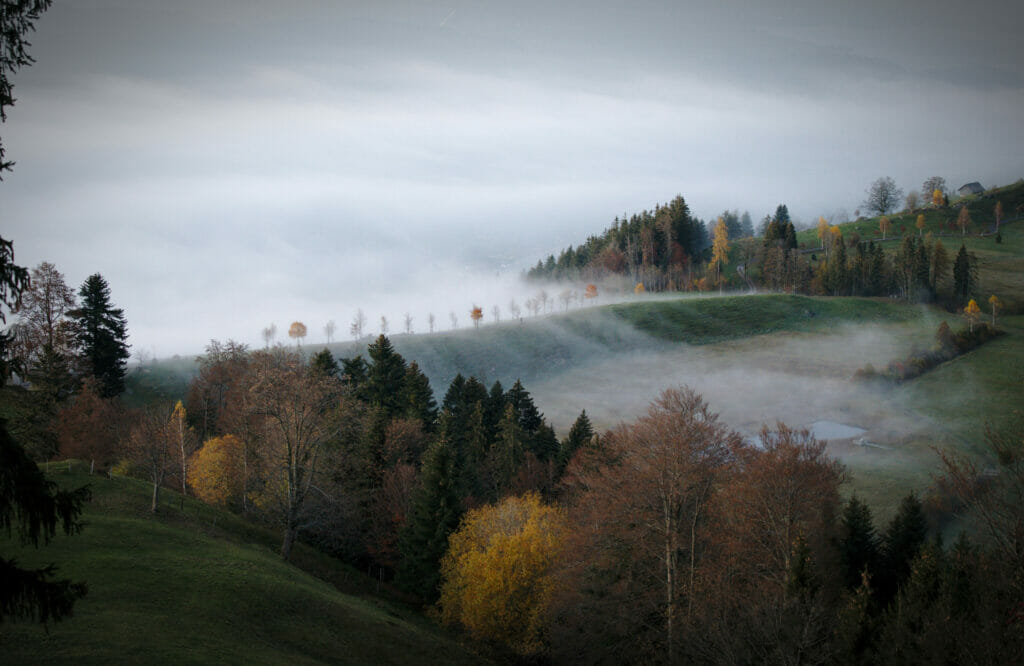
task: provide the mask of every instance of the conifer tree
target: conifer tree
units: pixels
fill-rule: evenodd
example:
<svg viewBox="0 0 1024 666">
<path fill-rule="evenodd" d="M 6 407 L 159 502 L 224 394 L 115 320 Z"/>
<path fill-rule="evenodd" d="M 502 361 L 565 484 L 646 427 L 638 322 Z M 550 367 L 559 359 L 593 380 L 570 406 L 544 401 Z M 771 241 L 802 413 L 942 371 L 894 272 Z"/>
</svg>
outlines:
<svg viewBox="0 0 1024 666">
<path fill-rule="evenodd" d="M 110 289 L 105 279 L 98 273 L 87 278 L 80 291 L 80 307 L 71 314 L 77 322 L 77 339 L 82 361 L 86 371 L 98 380 L 102 397 L 114 397 L 123 392 L 126 362 L 129 357 L 125 316 L 122 309 L 113 307 L 110 301 Z"/>
<path fill-rule="evenodd" d="M 588 444 L 593 437 L 594 433 L 592 425 L 584 409 L 571 427 L 566 438 L 561 443 L 558 456 L 559 468 L 563 470 L 577 450 Z"/>
<path fill-rule="evenodd" d="M 402 356 L 395 351 L 388 338 L 382 334 L 367 348 L 370 361 L 367 369 L 366 398 L 371 405 L 382 407 L 389 416 L 399 413 L 401 394 L 406 372 L 406 363 Z"/>
<path fill-rule="evenodd" d="M 448 414 L 443 412 L 438 437 L 425 453 L 418 486 L 413 497 L 409 516 L 400 534 L 399 540 L 401 556 L 396 575 L 396 582 L 401 588 L 431 604 L 439 595 L 440 561 L 447 549 L 449 534 L 456 529 L 463 513 L 460 491 L 461 487 L 460 466 L 457 453 L 448 437 L 447 428 Z"/>
<path fill-rule="evenodd" d="M 928 524 L 921 503 L 914 494 L 909 494 L 901 501 L 898 511 L 890 523 L 882 540 L 880 573 L 877 586 L 883 606 L 896 595 L 897 590 L 906 582 L 910 575 L 911 565 L 925 543 L 928 533 Z"/>
<path fill-rule="evenodd" d="M 310 361 L 310 370 L 324 377 L 337 378 L 340 372 L 340 367 L 329 349 L 325 348 L 313 356 Z"/>
<path fill-rule="evenodd" d="M 957 301 L 962 302 L 966 300 L 973 294 L 976 284 L 976 270 L 974 266 L 973 258 L 968 253 L 963 243 L 954 262 L 953 270 L 954 284 L 954 290 Z"/>
<path fill-rule="evenodd" d="M 437 407 L 429 381 L 416 362 L 412 361 L 406 369 L 402 390 L 401 402 L 405 417 L 420 420 L 426 432 L 432 432 L 437 416 Z"/>
<path fill-rule="evenodd" d="M 839 549 L 842 580 L 846 588 L 851 591 L 857 589 L 863 581 L 863 575 L 866 571 L 870 577 L 875 573 L 878 559 L 878 538 L 873 523 L 870 507 L 854 495 L 847 503 L 841 516 L 841 534 L 838 545 Z"/>
<path fill-rule="evenodd" d="M 518 417 L 520 426 L 526 433 L 531 434 L 535 432 L 540 426 L 543 418 L 537 409 L 530 395 L 523 386 L 520 380 L 517 380 L 509 390 L 506 395 L 506 399 L 513 407 Z"/>
</svg>

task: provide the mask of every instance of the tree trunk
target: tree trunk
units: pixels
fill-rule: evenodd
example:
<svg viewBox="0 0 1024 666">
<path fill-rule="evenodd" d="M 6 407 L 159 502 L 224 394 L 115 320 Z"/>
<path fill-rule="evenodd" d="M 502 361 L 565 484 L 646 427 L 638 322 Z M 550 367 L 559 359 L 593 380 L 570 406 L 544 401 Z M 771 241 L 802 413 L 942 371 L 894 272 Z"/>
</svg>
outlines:
<svg viewBox="0 0 1024 666">
<path fill-rule="evenodd" d="M 297 528 L 290 523 L 285 527 L 285 531 L 281 551 L 282 558 L 286 561 L 289 561 L 293 545 L 296 537 Z"/>
<path fill-rule="evenodd" d="M 157 513 L 158 503 L 159 483 L 154 482 L 153 486 L 153 490 L 151 510 L 152 513 Z"/>
</svg>

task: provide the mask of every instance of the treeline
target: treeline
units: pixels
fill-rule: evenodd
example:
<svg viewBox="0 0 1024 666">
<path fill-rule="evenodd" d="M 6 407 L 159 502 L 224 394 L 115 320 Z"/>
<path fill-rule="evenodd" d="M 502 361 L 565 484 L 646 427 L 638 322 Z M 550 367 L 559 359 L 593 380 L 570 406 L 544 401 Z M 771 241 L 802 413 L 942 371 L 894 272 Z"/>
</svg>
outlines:
<svg viewBox="0 0 1024 666">
<path fill-rule="evenodd" d="M 633 284 L 643 283 L 646 289 L 657 291 L 686 289 L 693 275 L 693 266 L 706 263 L 711 241 L 705 222 L 692 216 L 684 199 L 680 194 L 667 204 L 620 219 L 616 217 L 611 226 L 598 236 L 591 236 L 580 246 L 564 248 L 557 257 L 550 255 L 527 272 L 527 277 L 533 279 L 578 280 L 596 280 L 609 275 L 627 276 Z M 754 235 L 749 214 L 726 211 L 723 216 L 735 238 Z"/>
</svg>

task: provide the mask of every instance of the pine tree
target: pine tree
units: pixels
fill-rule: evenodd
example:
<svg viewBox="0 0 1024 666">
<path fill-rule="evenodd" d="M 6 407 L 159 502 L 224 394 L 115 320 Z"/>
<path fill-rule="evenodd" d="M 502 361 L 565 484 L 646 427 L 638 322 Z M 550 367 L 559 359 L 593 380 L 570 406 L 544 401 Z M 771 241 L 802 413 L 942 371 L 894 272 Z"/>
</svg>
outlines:
<svg viewBox="0 0 1024 666">
<path fill-rule="evenodd" d="M 399 545 L 401 556 L 396 575 L 396 582 L 401 588 L 431 604 L 439 595 L 440 561 L 447 549 L 449 535 L 456 529 L 463 513 L 460 491 L 461 483 L 458 456 L 447 435 L 446 428 L 447 415 L 443 415 L 439 436 L 425 453 L 418 486 L 413 497 L 409 516 L 400 534 Z"/>
<path fill-rule="evenodd" d="M 877 567 L 878 555 L 878 538 L 874 527 L 870 508 L 854 495 L 846 504 L 841 519 L 841 534 L 838 545 L 839 549 L 842 578 L 847 590 L 855 590 L 861 585 L 865 571 L 872 579 Z"/>
<path fill-rule="evenodd" d="M 432 432 L 437 418 L 437 407 L 429 381 L 416 362 L 412 361 L 407 367 L 403 382 L 401 402 L 405 417 L 421 420 L 425 432 Z"/>
<path fill-rule="evenodd" d="M 517 380 L 509 390 L 506 395 L 506 399 L 513 407 L 518 417 L 520 427 L 528 434 L 532 434 L 540 427 L 543 418 L 537 409 L 530 395 L 523 386 L 520 380 Z"/>
<path fill-rule="evenodd" d="M 354 357 L 341 359 L 341 375 L 342 383 L 349 388 L 353 395 L 358 399 L 367 401 L 366 388 L 368 366 L 360 354 Z"/>
<path fill-rule="evenodd" d="M 882 540 L 881 567 L 877 586 L 883 606 L 896 595 L 897 591 L 909 577 L 912 563 L 925 543 L 928 533 L 928 526 L 922 505 L 914 494 L 910 494 L 901 501 L 898 511 L 890 523 Z"/>
<path fill-rule="evenodd" d="M 322 376 L 332 378 L 338 377 L 341 369 L 329 349 L 325 348 L 313 356 L 310 361 L 310 371 L 318 373 Z"/>
<path fill-rule="evenodd" d="M 103 397 L 114 397 L 123 392 L 126 362 L 129 357 L 125 316 L 122 309 L 113 307 L 110 301 L 110 289 L 104 278 L 98 273 L 87 278 L 80 291 L 80 307 L 72 313 L 77 323 L 76 335 L 81 356 L 86 371 L 98 380 Z"/>
<path fill-rule="evenodd" d="M 402 356 L 395 351 L 386 335 L 381 335 L 367 348 L 370 361 L 367 371 L 366 394 L 368 402 L 372 405 L 383 407 L 389 416 L 397 415 L 400 411 L 400 399 L 406 371 L 406 363 Z"/>
<path fill-rule="evenodd" d="M 567 436 L 561 443 L 558 456 L 559 469 L 564 470 L 566 466 L 576 451 L 589 443 L 593 437 L 594 433 L 592 425 L 584 409 L 571 427 Z"/>
<path fill-rule="evenodd" d="M 963 243 L 954 262 L 953 272 L 955 296 L 958 302 L 966 301 L 973 293 L 977 282 L 976 275 L 976 270 L 972 258 L 968 253 Z"/>
</svg>

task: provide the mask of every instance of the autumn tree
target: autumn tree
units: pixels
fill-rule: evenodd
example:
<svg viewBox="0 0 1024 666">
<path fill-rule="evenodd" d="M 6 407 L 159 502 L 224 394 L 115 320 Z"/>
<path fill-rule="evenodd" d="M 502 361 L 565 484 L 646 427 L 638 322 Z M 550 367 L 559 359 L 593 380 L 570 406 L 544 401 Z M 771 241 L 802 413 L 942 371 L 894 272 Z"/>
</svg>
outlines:
<svg viewBox="0 0 1024 666">
<path fill-rule="evenodd" d="M 722 265 L 728 264 L 729 238 L 728 229 L 724 220 L 719 217 L 714 233 L 711 263 L 716 268 L 716 280 L 721 288 L 722 282 Z"/>
<path fill-rule="evenodd" d="M 172 435 L 174 439 L 180 465 L 181 499 L 182 504 L 187 493 L 188 465 L 189 460 L 196 448 L 197 444 L 194 430 L 187 424 L 187 413 L 180 399 L 175 405 L 171 417 Z"/>
<path fill-rule="evenodd" d="M 521 497 L 508 497 L 496 505 L 485 506 L 468 512 L 457 531 L 450 536 L 448 550 L 441 563 L 442 586 L 438 604 L 444 624 L 462 626 L 472 638 L 503 643 L 521 655 L 535 655 L 543 650 L 548 608 L 558 579 L 554 566 L 561 558 L 567 522 L 563 510 L 543 504 L 538 494 L 528 493 Z"/>
<path fill-rule="evenodd" d="M 999 298 L 993 294 L 988 300 L 990 307 L 992 322 L 992 328 L 994 329 L 996 325 L 997 312 L 1003 308 L 1003 304 Z"/>
<path fill-rule="evenodd" d="M 721 424 L 698 394 L 686 388 L 666 391 L 635 424 L 617 428 L 601 438 L 601 446 L 587 449 L 569 468 L 566 484 L 571 495 L 578 542 L 573 544 L 583 562 L 566 570 L 570 592 L 560 605 L 559 623 L 588 640 L 604 643 L 611 652 L 606 659 L 636 658 L 673 663 L 684 641 L 679 629 L 700 605 L 702 578 L 698 575 L 712 533 L 710 509 L 715 490 L 730 465 L 730 448 L 738 443 L 738 437 Z M 646 648 L 642 655 L 631 652 L 641 645 Z"/>
<path fill-rule="evenodd" d="M 966 235 L 966 229 L 970 226 L 971 222 L 970 213 L 967 206 L 963 204 L 960 208 L 957 219 L 957 225 L 961 228 L 962 236 Z"/>
<path fill-rule="evenodd" d="M 946 187 L 946 182 L 944 178 L 935 176 L 926 179 L 923 183 L 921 189 L 922 195 L 932 202 L 933 207 L 940 207 L 942 204 Z"/>
<path fill-rule="evenodd" d="M 122 419 L 121 410 L 113 399 L 103 397 L 100 393 L 100 388 L 95 378 L 89 377 L 84 380 L 80 391 L 57 412 L 55 427 L 60 455 L 66 458 L 75 458 L 90 461 L 90 475 L 94 472 L 98 460 L 102 469 L 114 461 L 120 434 L 118 427 Z"/>
<path fill-rule="evenodd" d="M 879 219 L 878 224 L 879 224 L 879 228 L 883 236 L 883 242 L 886 238 L 887 234 L 891 228 L 891 221 L 889 217 L 883 214 Z"/>
<path fill-rule="evenodd" d="M 903 196 L 903 190 L 897 187 L 892 177 L 879 177 L 866 191 L 866 197 L 862 205 L 869 211 L 881 215 L 886 215 L 898 206 Z"/>
<path fill-rule="evenodd" d="M 306 337 L 307 333 L 307 328 L 305 324 L 296 320 L 290 325 L 288 334 L 292 339 L 296 340 L 297 347 L 300 347 L 302 339 Z"/>
<path fill-rule="evenodd" d="M 207 503 L 225 506 L 232 504 L 240 500 L 245 490 L 244 475 L 244 442 L 234 435 L 228 434 L 207 440 L 193 456 L 190 462 L 187 479 L 197 497 Z"/>
<path fill-rule="evenodd" d="M 251 398 L 250 411 L 262 420 L 260 443 L 261 455 L 267 479 L 258 494 L 257 505 L 276 514 L 284 530 L 281 551 L 282 557 L 288 561 L 295 540 L 302 527 L 307 500 L 316 482 L 319 464 L 325 449 L 338 439 L 345 404 L 340 380 L 309 371 L 298 354 L 279 348 L 254 354 L 251 384 L 249 390 Z"/>
<path fill-rule="evenodd" d="M 69 314 L 76 320 L 76 342 L 86 372 L 98 380 L 103 397 L 113 397 L 123 392 L 126 362 L 129 357 L 127 338 L 127 327 L 123 309 L 113 307 L 110 301 L 110 289 L 105 279 L 98 273 L 87 278 L 79 293 L 80 307 Z"/>
<path fill-rule="evenodd" d="M 977 303 L 974 299 L 970 299 L 963 311 L 964 318 L 968 321 L 970 331 L 973 332 L 973 328 L 980 316 L 981 310 Z"/>
<path fill-rule="evenodd" d="M 475 327 L 478 328 L 483 317 L 483 313 L 482 308 L 474 304 L 470 312 L 470 316 L 473 321 Z"/>
<path fill-rule="evenodd" d="M 178 455 L 173 405 L 152 404 L 143 409 L 138 415 L 136 422 L 130 433 L 127 446 L 127 452 L 132 461 L 146 473 L 152 485 L 152 498 L 150 512 L 157 513 L 159 504 L 159 492 L 167 477 L 175 468 Z"/>
<path fill-rule="evenodd" d="M 26 374 L 32 382 L 58 398 L 66 397 L 71 391 L 71 365 L 75 348 L 74 331 L 69 315 L 76 308 L 77 302 L 74 291 L 66 284 L 64 277 L 53 264 L 43 262 L 32 270 L 30 286 L 24 291 L 21 305 L 18 309 L 19 327 L 23 332 L 19 337 L 23 342 L 21 363 L 26 370 Z"/>
<path fill-rule="evenodd" d="M 924 214 L 919 214 L 916 219 L 915 226 L 919 232 L 919 236 L 923 235 L 923 231 L 926 226 L 926 220 Z"/>
<path fill-rule="evenodd" d="M 996 233 L 1000 233 L 999 232 L 1000 227 L 1004 213 L 1002 201 L 997 201 L 994 210 L 994 215 L 995 227 Z"/>
<path fill-rule="evenodd" d="M 933 207 L 938 208 L 947 205 L 948 200 L 946 196 L 943 191 L 939 189 L 932 190 L 931 198 Z"/>
</svg>

